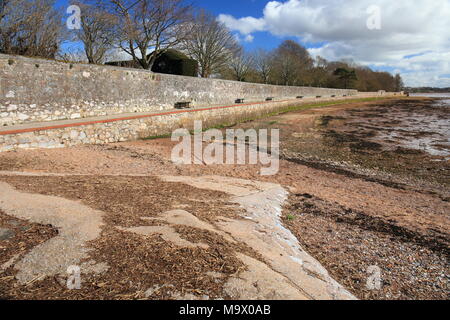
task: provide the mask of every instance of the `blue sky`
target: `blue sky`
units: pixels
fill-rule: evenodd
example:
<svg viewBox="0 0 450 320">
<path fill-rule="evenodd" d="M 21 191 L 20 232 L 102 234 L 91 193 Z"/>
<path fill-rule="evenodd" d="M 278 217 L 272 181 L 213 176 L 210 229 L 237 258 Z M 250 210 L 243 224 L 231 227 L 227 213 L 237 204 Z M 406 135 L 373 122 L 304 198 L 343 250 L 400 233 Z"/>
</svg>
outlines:
<svg viewBox="0 0 450 320">
<path fill-rule="evenodd" d="M 209 0 L 191 0 L 195 5 L 206 9 L 214 14 L 233 31 L 240 40 L 242 45 L 249 50 L 257 48 L 273 49 L 286 39 L 295 39 L 308 48 L 312 56 L 321 56 L 329 60 L 351 59 L 358 63 L 369 66 L 375 70 L 384 70 L 393 73 L 400 73 L 408 86 L 425 86 L 450 87 L 450 4 L 450 0 L 275 0 L 229 0 L 225 1 Z M 58 0 L 58 5 L 67 6 L 67 0 Z"/>
<path fill-rule="evenodd" d="M 227 14 L 237 17 L 255 16 L 254 15 L 262 12 L 268 1 L 264 0 L 228 0 L 224 1 L 216 0 L 194 0 L 194 3 L 199 7 L 204 8 L 218 16 L 221 14 Z M 277 47 L 284 38 L 293 38 L 291 37 L 284 37 L 282 38 L 273 36 L 268 32 L 262 31 L 264 32 L 259 32 L 252 42 L 246 42 L 244 40 L 241 44 L 245 47 L 250 50 L 257 48 L 271 49 Z"/>
<path fill-rule="evenodd" d="M 218 15 L 226 13 L 235 16 L 250 16 L 256 13 L 262 12 L 265 6 L 268 1 L 262 0 L 229 0 L 225 1 L 215 0 L 192 0 L 191 2 L 196 6 L 205 9 L 218 16 Z M 279 45 L 279 44 L 283 39 L 292 37 L 284 37 L 282 39 L 279 37 L 275 37 L 268 32 L 259 32 L 257 37 L 251 43 L 243 41 L 242 45 L 249 50 L 257 48 L 262 48 L 271 49 Z M 68 0 L 57 0 L 57 6 L 68 7 Z"/>
</svg>

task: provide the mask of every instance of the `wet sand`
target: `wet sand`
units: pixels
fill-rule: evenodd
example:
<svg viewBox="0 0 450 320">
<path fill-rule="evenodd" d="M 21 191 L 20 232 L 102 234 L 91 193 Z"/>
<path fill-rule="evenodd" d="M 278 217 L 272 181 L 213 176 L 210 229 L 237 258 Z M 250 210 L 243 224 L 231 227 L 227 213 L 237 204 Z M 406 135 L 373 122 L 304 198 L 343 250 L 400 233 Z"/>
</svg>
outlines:
<svg viewBox="0 0 450 320">
<path fill-rule="evenodd" d="M 450 192 L 450 104 L 438 99 L 411 99 L 400 101 L 393 101 L 361 108 L 350 108 L 334 111 L 316 118 L 314 123 L 298 132 L 290 132 L 289 128 L 284 129 L 283 152 L 285 157 L 319 167 L 361 175 L 388 185 L 402 185 L 406 188 L 411 188 L 424 192 L 438 193 L 443 199 L 448 199 Z"/>
<path fill-rule="evenodd" d="M 450 105 L 439 99 L 410 98 L 379 103 L 318 109 L 307 112 L 291 113 L 238 126 L 246 128 L 280 128 L 282 145 L 281 151 L 282 159 L 294 164 L 301 165 L 317 170 L 305 185 L 305 179 L 296 180 L 297 171 L 291 170 L 284 182 L 289 181 L 294 188 L 294 193 L 284 211 L 285 222 L 309 252 L 327 268 L 337 280 L 353 290 L 358 297 L 365 299 L 449 299 L 450 207 Z M 366 286 L 367 272 L 369 266 L 380 268 L 383 280 L 381 290 L 368 290 Z"/>
</svg>

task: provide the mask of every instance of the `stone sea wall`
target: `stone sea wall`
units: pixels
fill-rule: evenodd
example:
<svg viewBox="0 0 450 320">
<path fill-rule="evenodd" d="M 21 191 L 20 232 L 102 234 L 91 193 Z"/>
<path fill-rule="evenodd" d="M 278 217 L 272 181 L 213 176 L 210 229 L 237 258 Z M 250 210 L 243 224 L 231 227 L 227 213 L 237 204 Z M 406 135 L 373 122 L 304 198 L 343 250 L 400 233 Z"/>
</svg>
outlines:
<svg viewBox="0 0 450 320">
<path fill-rule="evenodd" d="M 100 144 L 132 140 L 168 134 L 178 128 L 192 129 L 194 120 L 202 120 L 205 127 L 232 123 L 242 120 L 258 117 L 290 107 L 307 103 L 332 100 L 399 95 L 403 93 L 369 92 L 362 93 L 352 90 L 300 87 L 274 86 L 213 79 L 205 79 L 152 73 L 148 71 L 114 67 L 64 63 L 55 61 L 4 55 L 0 55 L 0 152 L 21 149 L 46 148 L 56 148 L 86 144 Z M 194 108 L 186 110 L 174 110 L 175 103 L 191 100 Z M 235 99 L 245 99 L 245 104 L 236 104 Z M 273 97 L 273 101 L 266 102 L 267 97 Z"/>
<path fill-rule="evenodd" d="M 73 123 L 61 122 L 56 122 L 51 127 L 47 122 L 30 129 L 23 125 L 13 127 L 9 133 L 7 128 L 0 128 L 0 152 L 22 149 L 51 148 L 60 148 L 86 144 L 102 144 L 135 140 L 145 138 L 170 134 L 174 130 L 178 128 L 186 128 L 192 131 L 195 120 L 202 120 L 204 128 L 226 124 L 230 124 L 244 120 L 252 119 L 282 110 L 288 107 L 315 102 L 330 100 L 330 98 L 318 98 L 320 99 L 291 100 L 280 102 L 258 103 L 242 106 L 207 108 L 200 108 L 195 110 L 181 111 L 172 111 L 146 116 L 138 116 L 128 119 L 113 119 L 97 121 L 87 121 L 79 120 Z M 365 94 L 361 97 L 379 97 L 378 92 L 371 95 Z M 339 97 L 332 100 L 339 100 L 352 99 L 351 97 Z M 393 94 L 385 94 L 389 96 Z"/>
<path fill-rule="evenodd" d="M 348 90 L 302 87 L 293 87 L 266 85 L 214 79 L 206 79 L 153 73 L 149 71 L 116 67 L 66 63 L 49 60 L 28 58 L 18 56 L 0 55 L 0 126 L 8 126 L 26 123 L 84 118 L 117 114 L 161 111 L 173 109 L 176 102 L 191 101 L 194 107 L 234 104 L 236 99 L 243 98 L 247 101 L 263 101 L 268 97 L 279 99 L 290 99 L 299 96 L 328 96 L 357 95 L 357 90 Z"/>
</svg>

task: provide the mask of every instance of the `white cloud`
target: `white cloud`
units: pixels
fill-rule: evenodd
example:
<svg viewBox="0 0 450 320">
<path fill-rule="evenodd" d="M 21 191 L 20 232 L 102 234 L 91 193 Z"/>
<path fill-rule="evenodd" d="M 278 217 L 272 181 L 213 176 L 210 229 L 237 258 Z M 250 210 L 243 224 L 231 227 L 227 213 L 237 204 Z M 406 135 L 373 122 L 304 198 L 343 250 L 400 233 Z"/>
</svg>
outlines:
<svg viewBox="0 0 450 320">
<path fill-rule="evenodd" d="M 244 41 L 249 43 L 253 42 L 254 38 L 254 36 L 250 34 L 248 35 L 246 35 L 244 39 Z"/>
<path fill-rule="evenodd" d="M 264 19 L 258 19 L 251 17 L 246 17 L 238 19 L 235 18 L 230 15 L 224 14 L 218 15 L 218 20 L 226 25 L 233 30 L 236 30 L 245 35 L 252 33 L 256 31 L 262 31 L 266 28 Z"/>
<path fill-rule="evenodd" d="M 450 52 L 450 0 L 335 0 L 289 0 L 284 2 L 276 1 L 268 2 L 261 17 L 246 17 L 238 19 L 228 15 L 220 15 L 218 19 L 232 29 L 246 36 L 259 31 L 267 31 L 277 36 L 295 36 L 308 43 L 319 43 L 323 46 L 309 50 L 314 55 L 320 55 L 331 60 L 351 58 L 358 62 L 379 67 L 399 69 L 408 85 L 421 85 L 448 86 L 449 78 L 444 76 L 450 74 L 448 52 Z M 367 9 L 374 5 L 379 6 L 381 15 L 381 30 L 368 30 L 367 23 L 369 16 Z M 404 58 L 416 54 L 422 55 Z"/>
<path fill-rule="evenodd" d="M 390 67 L 398 67 L 400 70 L 406 83 L 412 86 L 420 86 L 427 85 L 445 87 L 450 87 L 450 51 L 445 52 L 429 52 L 425 54 L 407 59 L 403 59 L 395 63 L 390 63 Z"/>
<path fill-rule="evenodd" d="M 242 42 L 249 43 L 250 43 L 254 41 L 254 36 L 250 34 L 241 36 L 239 33 L 235 33 L 234 36 L 237 42 L 244 43 Z"/>
</svg>

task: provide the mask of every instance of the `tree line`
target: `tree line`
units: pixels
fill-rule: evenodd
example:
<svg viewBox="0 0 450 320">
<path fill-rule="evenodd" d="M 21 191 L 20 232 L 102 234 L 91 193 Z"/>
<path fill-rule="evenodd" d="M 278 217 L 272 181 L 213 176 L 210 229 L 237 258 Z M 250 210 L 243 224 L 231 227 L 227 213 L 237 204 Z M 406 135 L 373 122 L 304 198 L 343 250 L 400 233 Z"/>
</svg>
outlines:
<svg viewBox="0 0 450 320">
<path fill-rule="evenodd" d="M 416 88 L 409 87 L 405 87 L 404 90 L 411 93 L 450 93 L 450 87 L 436 88 L 438 87 L 414 87 Z"/>
<path fill-rule="evenodd" d="M 293 40 L 287 40 L 281 43 L 279 47 L 271 51 L 260 49 L 249 52 L 242 47 L 234 34 L 212 14 L 195 7 L 183 0 L 74 0 L 70 3 L 81 8 L 80 29 L 69 30 L 63 18 L 66 10 L 58 10 L 55 6 L 55 0 L 0 0 L 0 52 L 75 62 L 87 62 L 93 64 L 102 64 L 117 57 L 121 53 L 127 53 L 139 68 L 151 70 L 158 57 L 169 50 L 177 49 L 198 62 L 198 76 L 208 78 L 213 77 L 241 81 L 292 86 L 304 86 L 342 88 L 353 88 L 362 91 L 399 91 L 404 87 L 400 74 L 394 76 L 387 72 L 377 72 L 349 61 L 328 61 L 321 57 L 312 57 L 304 46 Z M 83 44 L 82 48 L 61 50 L 64 42 L 79 42 Z"/>
</svg>

